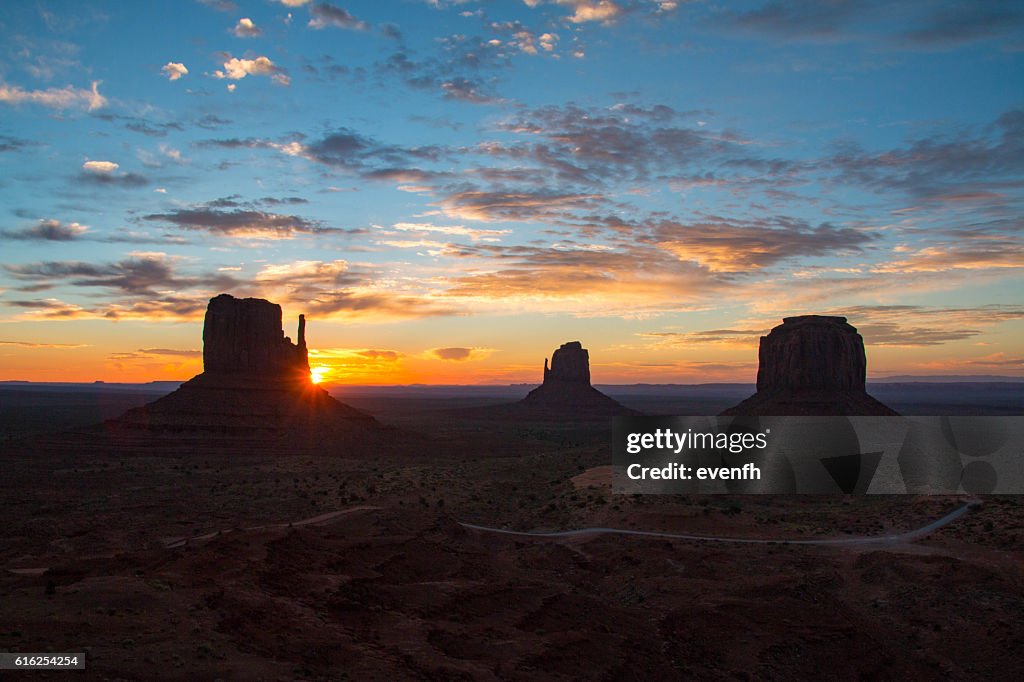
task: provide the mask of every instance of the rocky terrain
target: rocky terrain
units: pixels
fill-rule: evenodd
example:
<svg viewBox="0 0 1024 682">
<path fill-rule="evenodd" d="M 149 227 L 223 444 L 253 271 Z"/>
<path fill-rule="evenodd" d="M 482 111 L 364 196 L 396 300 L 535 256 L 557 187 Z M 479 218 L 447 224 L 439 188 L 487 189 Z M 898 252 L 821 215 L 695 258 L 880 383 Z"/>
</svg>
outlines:
<svg viewBox="0 0 1024 682">
<path fill-rule="evenodd" d="M 503 536 L 464 529 L 458 521 L 527 531 L 598 526 L 754 538 L 824 538 L 879 535 L 920 527 L 962 504 L 961 497 L 614 496 L 600 470 L 608 461 L 609 427 L 599 422 L 441 420 L 426 404 L 376 412 L 380 423 L 427 435 L 423 440 L 329 448 L 314 456 L 277 449 L 223 451 L 166 446 L 115 449 L 98 435 L 53 436 L 0 449 L 5 520 L 0 538 L 0 648 L 15 651 L 87 650 L 90 663 L 83 679 L 365 680 L 732 679 L 943 679 L 1018 678 L 1024 671 L 1019 645 L 1024 637 L 1024 504 L 1013 497 L 987 499 L 984 506 L 914 543 L 839 547 L 728 544 L 603 535 L 550 539 Z"/>
</svg>

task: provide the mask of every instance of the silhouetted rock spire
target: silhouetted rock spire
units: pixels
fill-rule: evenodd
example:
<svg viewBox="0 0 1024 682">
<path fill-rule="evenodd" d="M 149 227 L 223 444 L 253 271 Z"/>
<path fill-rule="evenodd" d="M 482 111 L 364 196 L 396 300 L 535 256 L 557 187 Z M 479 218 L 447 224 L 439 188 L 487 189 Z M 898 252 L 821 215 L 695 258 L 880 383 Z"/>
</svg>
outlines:
<svg viewBox="0 0 1024 682">
<path fill-rule="evenodd" d="M 866 356 L 862 337 L 846 318 L 838 316 L 806 315 L 784 318 L 783 322 L 760 340 L 756 395 L 722 413 L 728 415 L 892 415 L 896 413 L 866 393 Z"/>
</svg>

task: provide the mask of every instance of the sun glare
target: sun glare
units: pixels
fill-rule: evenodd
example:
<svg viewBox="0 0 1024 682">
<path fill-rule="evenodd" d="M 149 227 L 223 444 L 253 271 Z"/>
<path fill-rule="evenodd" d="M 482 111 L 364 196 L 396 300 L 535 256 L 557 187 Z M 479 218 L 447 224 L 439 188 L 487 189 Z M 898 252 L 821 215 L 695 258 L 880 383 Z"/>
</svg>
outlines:
<svg viewBox="0 0 1024 682">
<path fill-rule="evenodd" d="M 329 373 L 329 368 L 321 366 L 311 368 L 311 379 L 314 384 L 320 384 L 326 379 Z"/>
</svg>

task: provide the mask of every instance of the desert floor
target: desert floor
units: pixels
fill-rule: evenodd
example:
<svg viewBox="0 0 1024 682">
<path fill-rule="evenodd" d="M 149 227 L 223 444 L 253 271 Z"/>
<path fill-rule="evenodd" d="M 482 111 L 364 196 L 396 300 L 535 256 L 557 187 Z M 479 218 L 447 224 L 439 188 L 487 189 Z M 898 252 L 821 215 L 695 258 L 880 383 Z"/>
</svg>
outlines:
<svg viewBox="0 0 1024 682">
<path fill-rule="evenodd" d="M 242 448 L 207 442 L 127 442 L 96 429 L 12 438 L 0 447 L 0 649 L 21 652 L 86 651 L 89 670 L 74 679 L 602 679 L 1021 679 L 1024 672 L 1024 499 L 994 496 L 956 521 L 916 542 L 841 547 L 730 544 L 605 535 L 542 539 L 498 535 L 464 528 L 460 522 L 520 530 L 568 529 L 597 526 L 751 538 L 820 538 L 881 535 L 920 527 L 963 504 L 965 497 L 619 496 L 608 486 L 609 423 L 492 419 L 463 402 L 423 398 L 350 400 L 391 427 L 380 435 L 293 446 L 267 441 Z M 33 680 L 57 676 L 33 671 Z"/>
</svg>

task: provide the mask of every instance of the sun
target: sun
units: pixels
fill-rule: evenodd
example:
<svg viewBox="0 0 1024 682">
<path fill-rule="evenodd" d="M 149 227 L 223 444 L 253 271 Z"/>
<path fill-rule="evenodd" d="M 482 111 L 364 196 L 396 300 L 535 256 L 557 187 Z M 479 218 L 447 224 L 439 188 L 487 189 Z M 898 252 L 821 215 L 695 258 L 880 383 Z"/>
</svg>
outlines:
<svg viewBox="0 0 1024 682">
<path fill-rule="evenodd" d="M 314 384 L 319 384 L 326 379 L 330 371 L 328 367 L 318 366 L 311 368 L 311 379 Z"/>
</svg>

